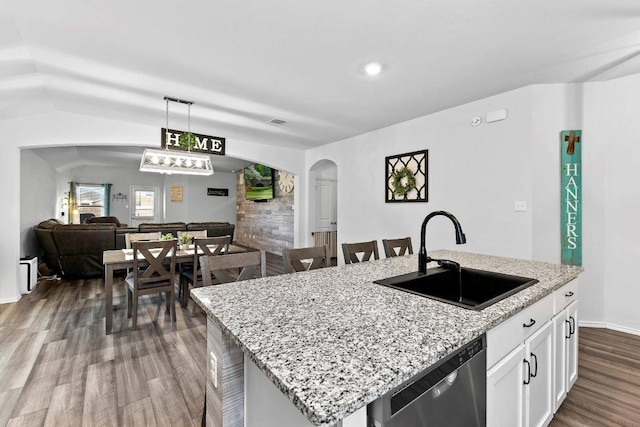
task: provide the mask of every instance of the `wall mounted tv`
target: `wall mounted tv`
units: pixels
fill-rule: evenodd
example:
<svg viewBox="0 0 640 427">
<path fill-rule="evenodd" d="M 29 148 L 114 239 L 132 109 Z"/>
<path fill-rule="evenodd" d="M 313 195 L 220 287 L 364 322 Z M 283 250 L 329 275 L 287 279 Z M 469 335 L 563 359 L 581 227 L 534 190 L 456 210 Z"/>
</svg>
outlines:
<svg viewBox="0 0 640 427">
<path fill-rule="evenodd" d="M 267 166 L 259 164 L 255 164 L 244 168 L 245 199 L 259 201 L 271 199 L 274 197 L 274 190 L 273 186 L 274 182 L 274 170 Z"/>
</svg>

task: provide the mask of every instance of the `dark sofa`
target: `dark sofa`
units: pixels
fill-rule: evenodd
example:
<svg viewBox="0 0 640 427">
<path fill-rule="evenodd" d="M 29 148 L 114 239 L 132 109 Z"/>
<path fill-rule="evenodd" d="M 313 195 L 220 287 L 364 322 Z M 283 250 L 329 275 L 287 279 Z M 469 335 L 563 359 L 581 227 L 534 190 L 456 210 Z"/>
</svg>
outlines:
<svg viewBox="0 0 640 427">
<path fill-rule="evenodd" d="M 116 226 L 112 224 L 78 225 L 62 225 L 53 230 L 53 239 L 57 249 L 61 272 L 64 277 L 81 277 L 103 275 L 102 255 L 105 250 L 115 249 L 115 232 Z"/>
<path fill-rule="evenodd" d="M 98 221 L 86 224 L 63 224 L 55 218 L 43 221 L 33 228 L 44 254 L 41 258 L 46 264 L 49 269 L 66 278 L 89 277 L 103 275 L 102 254 L 104 250 L 121 249 L 125 247 L 125 233 L 159 231 L 164 234 L 171 233 L 177 238 L 177 231 L 198 230 L 206 230 L 209 237 L 229 235 L 233 238 L 235 225 L 227 222 L 173 223 L 153 223 L 142 224 L 137 228 L 119 226 L 113 221 L 101 221 L 98 216 Z"/>
</svg>

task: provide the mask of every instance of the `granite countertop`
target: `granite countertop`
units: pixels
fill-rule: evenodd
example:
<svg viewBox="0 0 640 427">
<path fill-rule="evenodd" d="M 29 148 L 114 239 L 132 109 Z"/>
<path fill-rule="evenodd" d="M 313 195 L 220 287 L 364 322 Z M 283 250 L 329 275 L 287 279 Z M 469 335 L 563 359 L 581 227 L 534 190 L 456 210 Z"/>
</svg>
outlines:
<svg viewBox="0 0 640 427">
<path fill-rule="evenodd" d="M 470 310 L 372 283 L 376 280 L 417 270 L 417 255 L 407 256 L 277 276 L 230 284 L 194 289 L 191 294 L 213 322 L 236 342 L 243 351 L 313 424 L 320 426 L 332 425 L 424 370 L 442 358 L 512 315 L 545 296 L 577 276 L 582 269 L 576 267 L 451 251 L 430 251 L 429 256 L 454 260 L 463 266 L 535 278 L 538 283 L 481 311 Z"/>
</svg>

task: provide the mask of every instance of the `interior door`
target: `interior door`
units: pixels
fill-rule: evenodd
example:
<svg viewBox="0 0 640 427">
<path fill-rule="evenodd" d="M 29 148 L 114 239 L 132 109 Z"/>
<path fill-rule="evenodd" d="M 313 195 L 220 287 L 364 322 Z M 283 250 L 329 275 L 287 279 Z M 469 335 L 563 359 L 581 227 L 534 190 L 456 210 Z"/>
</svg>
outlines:
<svg viewBox="0 0 640 427">
<path fill-rule="evenodd" d="M 159 189 L 156 187 L 131 187 L 130 196 L 130 207 L 131 227 L 136 227 L 142 223 L 155 223 L 159 222 Z"/>
<path fill-rule="evenodd" d="M 336 180 L 318 179 L 316 181 L 316 222 L 317 222 L 315 231 L 337 231 L 337 184 Z"/>
</svg>

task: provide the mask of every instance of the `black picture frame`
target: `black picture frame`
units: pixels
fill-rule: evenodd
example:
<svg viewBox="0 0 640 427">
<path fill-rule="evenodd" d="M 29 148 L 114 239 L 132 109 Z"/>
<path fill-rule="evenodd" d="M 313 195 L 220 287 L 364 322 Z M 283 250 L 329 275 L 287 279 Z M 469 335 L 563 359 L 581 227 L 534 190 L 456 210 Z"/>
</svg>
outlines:
<svg viewBox="0 0 640 427">
<path fill-rule="evenodd" d="M 385 157 L 385 203 L 391 203 L 418 202 L 428 202 L 428 151 L 427 149 Z M 392 184 L 393 174 L 406 166 L 412 172 L 415 180 L 415 187 L 402 196 L 397 195 Z"/>
</svg>

